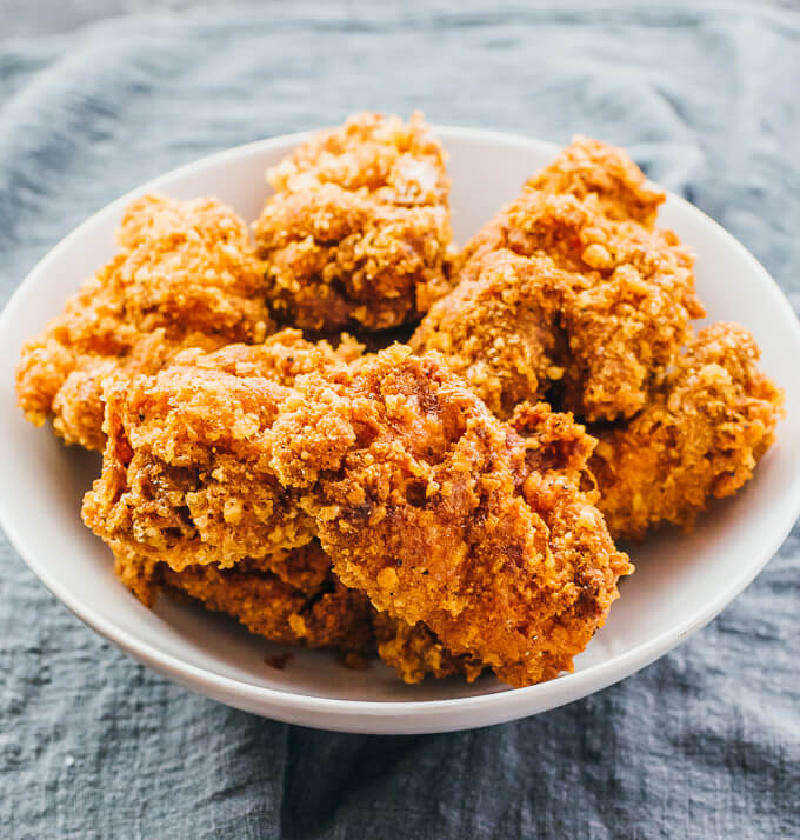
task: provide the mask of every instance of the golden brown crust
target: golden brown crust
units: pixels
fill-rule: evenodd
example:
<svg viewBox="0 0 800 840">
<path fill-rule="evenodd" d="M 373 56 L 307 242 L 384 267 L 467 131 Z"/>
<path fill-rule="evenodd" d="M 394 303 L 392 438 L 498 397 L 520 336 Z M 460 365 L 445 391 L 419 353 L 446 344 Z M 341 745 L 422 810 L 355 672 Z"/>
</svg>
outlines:
<svg viewBox="0 0 800 840">
<path fill-rule="evenodd" d="M 574 276 L 559 270 L 548 257 L 526 258 L 504 248 L 487 254 L 477 272 L 462 280 L 452 292 L 434 305 L 408 343 L 415 351 L 436 350 L 445 355 L 453 371 L 462 377 L 496 415 L 510 418 L 516 405 L 524 401 L 544 398 L 552 383 L 562 379 L 567 355 L 566 334 L 559 324 L 566 300 L 574 298 Z"/>
<path fill-rule="evenodd" d="M 641 539 L 649 528 L 667 522 L 691 529 L 697 514 L 705 509 L 710 499 L 732 495 L 751 478 L 754 467 L 773 442 L 775 425 L 783 413 L 783 393 L 758 368 L 759 351 L 750 333 L 736 324 L 719 323 L 704 329 L 693 339 L 668 376 L 662 388 L 643 411 L 627 423 L 594 429 L 600 440 L 590 463 L 602 495 L 598 505 L 605 514 L 613 536 Z"/>
<path fill-rule="evenodd" d="M 119 253 L 67 302 L 64 312 L 48 324 L 43 334 L 25 344 L 17 374 L 18 401 L 30 420 L 39 425 L 52 415 L 56 432 L 67 441 L 93 449 L 103 449 L 104 437 L 99 422 L 103 416 L 102 381 L 111 371 L 132 374 L 156 371 L 181 348 L 195 346 L 209 351 L 233 342 L 260 343 L 273 328 L 264 300 L 262 270 L 250 245 L 246 225 L 233 211 L 213 199 L 180 202 L 151 194 L 135 200 L 126 211 L 118 232 Z"/>
<path fill-rule="evenodd" d="M 705 313 L 694 292 L 692 257 L 670 230 L 649 230 L 635 221 L 611 219 L 595 191 L 582 198 L 528 187 L 469 242 L 462 255 L 457 288 L 433 307 L 410 343 L 415 350 L 446 349 L 458 371 L 464 374 L 497 412 L 506 417 L 520 399 L 536 400 L 547 394 L 554 381 L 559 384 L 559 404 L 589 421 L 631 416 L 642 408 L 689 334 L 689 321 Z M 549 190 L 561 182 L 543 177 Z M 621 209 L 623 202 L 613 191 L 609 194 Z"/>
<path fill-rule="evenodd" d="M 84 500 L 83 520 L 121 556 L 130 551 L 137 557 L 166 562 L 175 572 L 194 565 L 213 564 L 226 569 L 245 559 L 258 560 L 308 543 L 314 536 L 313 520 L 293 503 L 291 495 L 271 476 L 267 433 L 297 375 L 342 364 L 354 351 L 349 342 L 335 352 L 329 345 L 304 342 L 297 331 L 283 331 L 257 347 L 234 345 L 208 355 L 193 349 L 178 355 L 170 366 L 155 375 L 106 380 L 106 444 L 102 474 Z"/>
<path fill-rule="evenodd" d="M 276 317 L 301 328 L 334 330 L 353 325 L 370 330 L 391 328 L 416 319 L 449 288 L 447 275 L 451 237 L 448 200 L 449 182 L 445 173 L 443 149 L 431 136 L 420 114 L 407 122 L 376 114 L 363 114 L 350 118 L 342 127 L 317 134 L 267 175 L 275 190 L 254 228 L 259 254 L 266 262 L 268 297 Z"/>
<path fill-rule="evenodd" d="M 421 360 L 400 346 L 345 364 L 322 357 L 315 371 L 296 376 L 290 389 L 254 371 L 254 357 L 269 350 L 269 346 L 241 349 L 245 365 L 236 376 L 235 347 L 204 357 L 192 351 L 155 376 L 136 378 L 124 388 L 107 387 L 108 444 L 103 474 L 83 505 L 86 521 L 111 545 L 118 557 L 165 564 L 179 573 L 202 564 L 222 568 L 255 561 L 275 574 L 271 556 L 310 542 L 317 533 L 339 579 L 348 587 L 366 593 L 376 608 L 407 624 L 425 623 L 411 638 L 399 637 L 384 655 L 396 665 L 406 657 L 406 676 L 445 670 L 443 652 L 466 674 L 490 666 L 501 678 L 519 686 L 550 678 L 571 667 L 572 656 L 583 649 L 617 595 L 616 578 L 631 571 L 626 557 L 615 550 L 593 501 L 594 491 L 582 489 L 586 460 L 595 442 L 566 415 L 555 414 L 545 405 L 522 407 L 516 412 L 512 427 L 497 420 L 435 354 Z M 306 351 L 327 356 L 318 346 Z"/>
<path fill-rule="evenodd" d="M 614 220 L 633 220 L 648 228 L 653 227 L 660 206 L 666 198 L 665 193 L 648 184 L 645 175 L 623 149 L 611 147 L 599 141 L 576 135 L 569 146 L 563 149 L 552 163 L 527 181 L 527 187 L 557 194 L 570 194 L 581 200 L 590 195 L 596 196 L 603 214 Z"/>
<path fill-rule="evenodd" d="M 280 643 L 316 648 L 335 648 L 344 652 L 369 652 L 373 651 L 372 610 L 367 599 L 363 594 L 347 589 L 331 576 L 316 591 L 295 589 L 273 575 L 257 572 L 240 565 L 233 569 L 221 570 L 211 566 L 191 567 L 179 573 L 163 568 L 163 585 L 185 593 L 208 608 L 234 617 L 251 632 Z"/>
<path fill-rule="evenodd" d="M 593 501 L 594 494 L 580 489 L 583 466 L 594 442 L 566 416 L 554 415 L 546 405 L 525 409 L 517 420 L 517 431 L 497 420 L 435 354 L 420 358 L 397 346 L 325 376 L 310 375 L 297 382 L 299 393 L 290 397 L 272 428 L 274 468 L 281 482 L 303 493 L 302 506 L 316 518 L 322 547 L 331 555 L 335 572 L 345 585 L 365 591 L 376 608 L 412 625 L 422 621 L 452 654 L 476 660 L 513 685 L 524 685 L 553 677 L 571 666 L 573 656 L 584 648 L 617 596 L 616 579 L 632 570 L 625 555 L 616 551 Z"/>
<path fill-rule="evenodd" d="M 399 677 L 408 684 L 417 684 L 428 676 L 440 678 L 462 674 L 469 682 L 474 682 L 484 669 L 481 663 L 466 656 L 455 656 L 446 649 L 438 638 L 422 623 L 410 626 L 404 622 L 391 618 L 387 613 L 376 613 L 373 619 L 378 653 L 381 660 L 395 669 Z"/>
<path fill-rule="evenodd" d="M 279 575 L 272 563 L 244 560 L 229 570 L 210 565 L 187 566 L 180 571 L 133 551 L 126 551 L 115 556 L 115 570 L 122 581 L 145 605 L 152 606 L 160 592 L 179 593 L 203 604 L 209 609 L 226 614 L 236 619 L 252 632 L 282 644 L 334 648 L 347 652 L 370 653 L 374 648 L 372 619 L 373 611 L 365 595 L 344 588 L 331 573 L 331 562 L 321 549 L 317 541 L 284 554 Z"/>
</svg>

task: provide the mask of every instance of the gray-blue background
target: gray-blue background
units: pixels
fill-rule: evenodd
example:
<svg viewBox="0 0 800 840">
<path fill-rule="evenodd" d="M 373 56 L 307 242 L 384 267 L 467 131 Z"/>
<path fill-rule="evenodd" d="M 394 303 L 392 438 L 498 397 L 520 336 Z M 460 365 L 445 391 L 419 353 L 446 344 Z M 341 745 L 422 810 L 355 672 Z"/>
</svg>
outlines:
<svg viewBox="0 0 800 840">
<path fill-rule="evenodd" d="M 800 304 L 800 92 L 800 18 L 789 3 L 761 4 L 511 2 L 279 3 L 174 11 L 194 3 L 103 0 L 62 3 L 0 0 L 0 305 L 38 258 L 85 216 L 152 175 L 211 151 L 261 137 L 336 122 L 352 111 L 368 107 L 407 113 L 421 106 L 432 121 L 490 126 L 566 142 L 576 130 L 630 147 L 655 179 L 687 196 L 730 229 L 766 264 L 798 308 Z M 146 671 L 96 637 L 48 594 L 0 535 L 0 838 L 472 838 L 532 836 L 595 838 L 755 838 L 800 836 L 800 534 L 796 531 L 757 581 L 712 624 L 659 662 L 615 687 L 555 712 L 493 729 L 453 735 L 395 738 L 332 735 L 266 722 L 187 693 Z M 165 12 L 75 28 L 94 17 L 169 5 Z"/>
</svg>

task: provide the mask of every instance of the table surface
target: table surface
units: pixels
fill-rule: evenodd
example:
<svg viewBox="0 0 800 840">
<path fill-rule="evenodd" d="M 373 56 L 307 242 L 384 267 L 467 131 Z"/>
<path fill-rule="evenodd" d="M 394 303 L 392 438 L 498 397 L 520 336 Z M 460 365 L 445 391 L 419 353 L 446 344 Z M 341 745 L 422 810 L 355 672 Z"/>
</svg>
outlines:
<svg viewBox="0 0 800 840">
<path fill-rule="evenodd" d="M 96 208 L 161 171 L 221 148 L 276 134 L 337 122 L 354 110 L 425 111 L 432 122 L 495 127 L 565 143 L 577 131 L 627 146 L 655 180 L 686 196 L 733 232 L 772 272 L 797 309 L 800 304 L 800 166 L 797 156 L 800 118 L 795 80 L 800 79 L 800 15 L 778 4 L 609 3 L 418 0 L 396 5 L 341 0 L 179 10 L 195 4 L 100 0 L 62 4 L 0 0 L 0 304 L 51 245 Z M 620 837 L 753 838 L 800 836 L 800 662 L 800 531 L 796 529 L 764 572 L 719 618 L 677 650 L 616 686 L 548 714 L 491 729 L 426 737 L 362 737 L 315 732 L 265 721 L 188 693 L 139 666 L 85 628 L 42 587 L 0 534 L 0 838 L 346 838 Z M 162 11 L 80 27 L 87 21 L 156 6 Z"/>
</svg>

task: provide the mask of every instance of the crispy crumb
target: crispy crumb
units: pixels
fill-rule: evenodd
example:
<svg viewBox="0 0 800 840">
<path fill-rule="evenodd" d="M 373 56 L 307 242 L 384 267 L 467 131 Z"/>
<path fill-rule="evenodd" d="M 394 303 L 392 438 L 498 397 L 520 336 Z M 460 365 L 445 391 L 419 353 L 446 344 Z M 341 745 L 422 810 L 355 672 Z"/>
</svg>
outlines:
<svg viewBox="0 0 800 840">
<path fill-rule="evenodd" d="M 632 416 L 646 404 L 650 392 L 656 388 L 690 334 L 690 321 L 705 314 L 694 292 L 693 257 L 671 231 L 652 229 L 624 215 L 626 205 L 644 202 L 630 168 L 634 165 L 616 151 L 594 145 L 588 158 L 583 140 L 575 150 L 566 150 L 552 166 L 530 180 L 519 196 L 473 237 L 461 256 L 456 289 L 434 305 L 410 342 L 414 350 L 436 349 L 448 354 L 454 367 L 499 415 L 508 416 L 518 402 L 556 396 L 560 406 L 588 420 L 609 420 Z M 587 160 L 596 160 L 594 175 L 589 179 L 583 167 Z M 568 170 L 575 161 L 580 170 L 573 179 Z"/>
<path fill-rule="evenodd" d="M 248 240 L 247 226 L 231 209 L 211 198 L 181 202 L 153 194 L 136 199 L 126 210 L 117 233 L 119 251 L 111 262 L 97 272 L 67 303 L 63 313 L 51 321 L 40 336 L 25 343 L 15 382 L 19 403 L 29 420 L 39 426 L 52 416 L 54 431 L 67 442 L 98 450 L 104 447 L 102 382 L 111 373 L 134 374 L 155 372 L 185 346 L 212 350 L 234 342 L 259 343 L 274 329 L 263 295 L 263 271 Z"/>
<path fill-rule="evenodd" d="M 581 200 L 591 195 L 595 195 L 604 215 L 618 221 L 632 220 L 648 228 L 653 228 L 659 208 L 667 198 L 664 192 L 648 184 L 644 174 L 624 150 L 608 146 L 602 142 L 577 135 L 571 144 L 562 150 L 555 160 L 527 182 L 527 187 L 556 194 L 570 194 Z"/>
<path fill-rule="evenodd" d="M 361 113 L 334 130 L 320 132 L 267 174 L 275 191 L 254 227 L 259 256 L 266 261 L 267 296 L 277 320 L 312 330 L 335 330 L 351 326 L 369 330 L 392 328 L 414 320 L 448 290 L 449 250 L 452 236 L 448 201 L 449 183 L 445 172 L 444 153 L 418 113 L 407 124 L 392 116 Z"/>
<path fill-rule="evenodd" d="M 292 659 L 293 658 L 293 654 L 289 652 L 285 652 L 265 657 L 265 662 L 268 666 L 277 670 L 284 670 Z"/>
<path fill-rule="evenodd" d="M 376 609 L 412 626 L 422 622 L 453 657 L 466 657 L 478 669 L 488 667 L 511 685 L 529 685 L 570 669 L 573 656 L 583 650 L 617 596 L 617 578 L 632 571 L 627 556 L 616 551 L 594 502 L 596 494 L 582 489 L 586 461 L 595 443 L 569 416 L 555 414 L 545 405 L 521 407 L 512 426 L 500 423 L 435 353 L 419 358 L 396 346 L 342 368 L 303 377 L 271 428 L 272 466 L 282 485 L 300 492 L 300 506 L 315 518 L 321 544 L 332 559 L 334 572 L 345 585 L 366 592 Z"/>
<path fill-rule="evenodd" d="M 590 463 L 602 495 L 598 505 L 605 514 L 611 531 L 617 538 L 643 538 L 648 529 L 661 523 L 672 523 L 689 530 L 711 499 L 732 495 L 751 478 L 754 468 L 774 440 L 775 425 L 783 414 L 783 393 L 757 367 L 759 352 L 751 333 L 736 324 L 718 323 L 704 329 L 692 340 L 646 408 L 628 422 L 593 430 L 600 440 Z"/>
</svg>

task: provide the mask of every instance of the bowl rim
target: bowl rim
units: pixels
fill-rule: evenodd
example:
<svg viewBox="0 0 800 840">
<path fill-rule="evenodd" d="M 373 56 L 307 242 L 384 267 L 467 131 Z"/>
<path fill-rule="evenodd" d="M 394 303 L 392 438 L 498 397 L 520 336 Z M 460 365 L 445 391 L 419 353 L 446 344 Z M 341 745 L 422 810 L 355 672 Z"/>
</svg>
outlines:
<svg viewBox="0 0 800 840">
<path fill-rule="evenodd" d="M 781 523 L 751 562 L 730 577 L 725 586 L 701 608 L 658 635 L 610 659 L 536 685 L 471 696 L 430 700 L 364 700 L 327 697 L 258 685 L 194 665 L 121 628 L 60 586 L 28 545 L 25 535 L 4 507 L 0 505 L 0 524 L 14 548 L 45 586 L 81 621 L 141 662 L 199 691 L 213 690 L 215 696 L 245 700 L 252 709 L 268 705 L 274 709 L 332 714 L 341 719 L 358 716 L 372 718 L 401 717 L 431 713 L 441 716 L 452 713 L 485 713 L 509 706 L 515 707 L 499 719 L 507 719 L 526 707 L 555 708 L 599 690 L 645 667 L 709 622 L 751 583 L 784 542 L 800 514 L 800 491 Z M 58 242 L 29 272 L 11 295 L 0 315 L 0 335 L 22 307 L 27 287 L 50 268 L 83 232 L 102 216 L 116 214 L 137 195 L 165 188 L 160 182 L 186 177 L 197 171 L 256 154 L 291 147 L 311 137 L 313 130 L 266 138 L 220 151 L 163 172 L 96 211 Z M 765 282 L 762 289 L 793 326 L 794 338 L 800 354 L 800 324 L 789 301 L 766 269 L 736 238 L 705 213 L 675 193 L 667 192 L 669 200 L 713 227 L 744 262 L 757 272 Z M 434 125 L 431 130 L 441 139 L 473 140 L 494 145 L 556 153 L 559 147 L 553 143 L 512 133 L 473 127 Z"/>
</svg>

